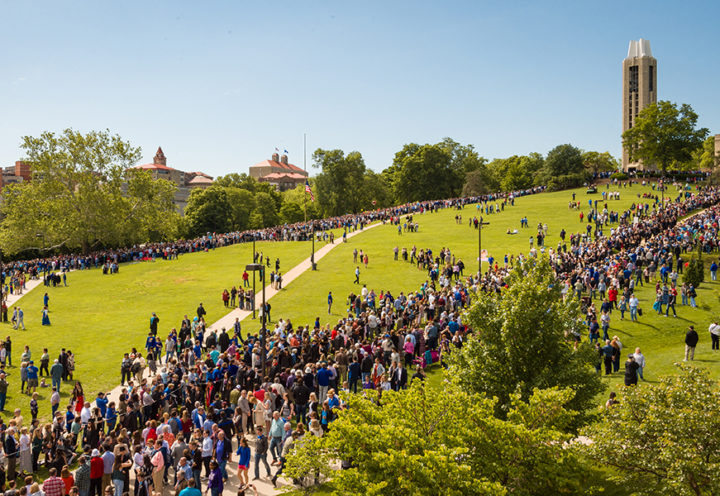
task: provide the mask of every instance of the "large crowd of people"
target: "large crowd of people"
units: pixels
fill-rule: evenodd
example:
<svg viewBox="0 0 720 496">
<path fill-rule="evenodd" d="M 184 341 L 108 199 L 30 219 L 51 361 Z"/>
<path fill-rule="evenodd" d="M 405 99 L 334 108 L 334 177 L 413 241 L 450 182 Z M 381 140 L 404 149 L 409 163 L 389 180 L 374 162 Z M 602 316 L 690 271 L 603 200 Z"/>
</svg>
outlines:
<svg viewBox="0 0 720 496">
<path fill-rule="evenodd" d="M 598 371 L 604 362 L 607 373 L 618 372 L 623 343 L 607 334 L 613 311 L 639 319 L 640 304 L 633 290 L 639 285 L 655 284 L 661 308 L 675 312 L 674 288 L 688 253 L 699 247 L 706 252 L 718 251 L 720 244 L 717 234 L 720 194 L 715 188 L 699 188 L 691 195 L 684 191 L 665 205 L 640 201 L 622 213 L 611 215 L 607 204 L 601 206 L 589 229 L 563 236 L 555 249 L 540 242 L 527 253 L 490 260 L 487 273 L 465 275 L 462 260 L 449 248 L 394 249 L 394 256 L 428 272 L 428 279 L 414 292 L 376 291 L 361 284 L 346 297 L 346 316 L 335 322 L 294 325 L 290 315 L 269 322 L 267 336 L 242 332 L 239 320 L 229 329 L 208 329 L 202 304 L 167 334 L 161 332 L 157 315 L 151 315 L 145 349 L 131 348 L 119 362 L 122 390 L 116 398 L 100 393 L 91 401 L 77 385 L 66 411 L 59 409 L 59 394 L 51 396 L 53 420 L 43 426 L 36 417 L 27 422 L 19 413 L 0 427 L 5 464 L 0 464 L 0 479 L 5 491 L 58 495 L 133 494 L 143 496 L 170 491 L 183 496 L 197 496 L 201 490 L 220 495 L 236 463 L 241 491 L 253 492 L 252 482 L 264 474 L 275 485 L 281 476 L 288 453 L 307 436 L 321 436 L 329 430 L 343 404 L 342 394 L 405 389 L 412 380 L 425 380 L 424 368 L 435 362 L 444 365 L 446 356 L 461 346 L 469 329 L 461 316 L 474 291 L 503 291 L 508 273 L 517 260 L 547 255 L 567 298 L 577 298 L 584 304 L 589 340 L 598 346 Z M 398 207 L 385 219 L 398 224 L 399 217 L 423 210 L 462 206 L 462 200 Z M 475 218 L 504 210 L 513 200 L 512 196 L 481 199 Z M 30 475 L 41 463 L 52 471 L 42 487 L 16 486 L 16 477 Z M 642 377 L 645 358 L 638 348 L 625 365 L 627 383 Z M 66 351 L 64 364 L 57 361 L 48 371 L 58 392 L 68 365 Z M 238 293 L 227 292 L 228 305 L 235 306 Z M 7 382 L 0 371 L 0 397 Z M 547 234 L 548 224 L 540 224 L 537 233 Z M 690 306 L 694 293 L 687 287 L 687 301 Z M 68 468 L 76 463 L 78 468 L 73 475 Z M 328 295 L 328 310 L 332 305 L 332 293 Z M 331 219 L 325 227 L 338 227 Z M 46 369 L 50 360 L 42 354 Z M 579 341 L 583 336 L 567 337 Z"/>
</svg>

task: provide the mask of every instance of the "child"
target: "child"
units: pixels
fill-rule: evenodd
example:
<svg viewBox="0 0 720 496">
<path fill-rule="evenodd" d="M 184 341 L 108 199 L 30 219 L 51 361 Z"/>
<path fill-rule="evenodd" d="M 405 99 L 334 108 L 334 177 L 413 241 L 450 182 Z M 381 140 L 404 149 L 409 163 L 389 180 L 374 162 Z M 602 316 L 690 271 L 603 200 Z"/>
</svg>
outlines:
<svg viewBox="0 0 720 496">
<path fill-rule="evenodd" d="M 39 409 L 38 405 L 38 401 L 37 401 L 39 396 L 37 392 L 32 393 L 32 398 L 30 402 L 30 409 L 33 421 L 37 420 L 38 413 Z"/>
</svg>

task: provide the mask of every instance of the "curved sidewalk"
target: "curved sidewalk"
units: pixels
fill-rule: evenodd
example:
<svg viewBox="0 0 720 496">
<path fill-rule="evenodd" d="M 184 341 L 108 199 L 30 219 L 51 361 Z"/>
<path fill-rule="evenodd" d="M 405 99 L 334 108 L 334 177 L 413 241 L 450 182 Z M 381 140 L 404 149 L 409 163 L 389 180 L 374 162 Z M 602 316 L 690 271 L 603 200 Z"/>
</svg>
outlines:
<svg viewBox="0 0 720 496">
<path fill-rule="evenodd" d="M 230 330 L 233 326 L 236 318 L 243 320 L 252 314 L 252 310 L 247 310 L 236 308 L 215 322 L 208 326 L 208 330 L 219 330 L 223 328 Z M 308 257 L 297 265 L 284 274 L 282 274 L 282 283 L 284 288 L 306 271 L 311 268 L 311 259 Z M 342 238 L 338 238 L 334 244 L 327 244 L 315 252 L 315 263 L 322 258 L 335 248 L 343 244 Z M 378 222 L 365 226 L 362 230 L 358 230 L 347 234 L 347 240 L 370 229 L 385 224 Z M 270 299 L 282 290 L 273 289 L 270 285 L 266 285 L 265 292 L 265 297 L 266 301 Z M 259 287 L 255 296 L 255 308 L 258 309 L 262 307 L 262 287 Z"/>
</svg>

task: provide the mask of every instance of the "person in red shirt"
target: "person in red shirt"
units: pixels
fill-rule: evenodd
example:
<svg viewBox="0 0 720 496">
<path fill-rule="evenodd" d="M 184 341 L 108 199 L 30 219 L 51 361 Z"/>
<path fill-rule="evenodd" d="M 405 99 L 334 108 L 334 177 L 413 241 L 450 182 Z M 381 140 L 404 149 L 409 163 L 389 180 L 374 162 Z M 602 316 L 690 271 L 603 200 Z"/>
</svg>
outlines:
<svg viewBox="0 0 720 496">
<path fill-rule="evenodd" d="M 612 307 L 613 308 L 617 308 L 617 298 L 618 292 L 617 288 L 613 286 L 608 291 L 608 300 Z"/>
<path fill-rule="evenodd" d="M 91 454 L 90 467 L 91 468 L 90 475 L 90 483 L 89 496 L 97 495 L 98 496 L 102 496 L 102 479 L 104 472 L 104 463 L 101 457 L 98 449 L 94 449 Z"/>
<path fill-rule="evenodd" d="M 49 478 L 44 481 L 43 486 L 43 491 L 46 496 L 64 496 L 64 491 L 65 485 L 62 479 L 57 476 L 57 469 L 52 467 L 49 471 Z M 101 461 L 101 477 L 102 475 L 102 459 Z"/>
</svg>

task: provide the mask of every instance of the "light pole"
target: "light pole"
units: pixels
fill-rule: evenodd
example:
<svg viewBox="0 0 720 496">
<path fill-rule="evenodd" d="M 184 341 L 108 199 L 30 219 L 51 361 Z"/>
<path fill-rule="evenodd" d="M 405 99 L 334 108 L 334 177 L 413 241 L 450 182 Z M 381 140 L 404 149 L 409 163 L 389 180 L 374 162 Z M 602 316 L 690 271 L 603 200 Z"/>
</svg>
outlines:
<svg viewBox="0 0 720 496">
<path fill-rule="evenodd" d="M 266 354 L 265 346 L 266 336 L 266 309 L 265 276 L 265 272 L 263 264 L 254 263 L 246 265 L 246 270 L 255 272 L 259 270 L 262 284 L 262 308 L 261 331 L 260 343 L 261 351 L 261 369 L 262 373 L 261 382 L 264 381 Z"/>
<path fill-rule="evenodd" d="M 314 250 L 315 230 L 315 222 L 313 219 L 312 224 L 312 242 L 311 263 L 311 267 L 312 271 L 317 270 L 316 267 L 314 256 L 315 248 Z"/>
<path fill-rule="evenodd" d="M 256 319 L 256 313 L 255 298 L 256 286 L 255 288 L 256 276 L 253 270 L 253 295 L 251 303 L 252 305 L 252 316 L 253 320 Z M 256 257 L 255 238 L 257 233 L 253 232 L 253 241 L 252 239 L 253 245 L 253 264 L 256 264 L 257 260 Z"/>
<path fill-rule="evenodd" d="M 598 233 L 599 223 L 598 216 L 597 212 L 598 200 L 595 200 L 594 203 L 594 207 L 595 213 L 594 218 L 595 216 L 595 223 L 596 227 L 595 231 L 595 235 L 596 239 L 598 237 Z"/>
<path fill-rule="evenodd" d="M 47 279 L 46 281 L 47 273 L 47 261 L 43 261 L 43 283 L 47 285 Z M 38 238 L 42 238 L 43 242 L 43 248 L 42 257 L 46 256 L 45 255 L 45 237 L 44 233 L 37 233 L 36 236 Z"/>
<path fill-rule="evenodd" d="M 479 252 L 478 261 L 478 277 L 482 277 L 482 256 L 481 241 L 481 237 L 482 229 L 484 225 L 489 225 L 489 222 L 483 222 L 483 218 L 480 217 L 478 225 L 478 248 Z"/>
</svg>

